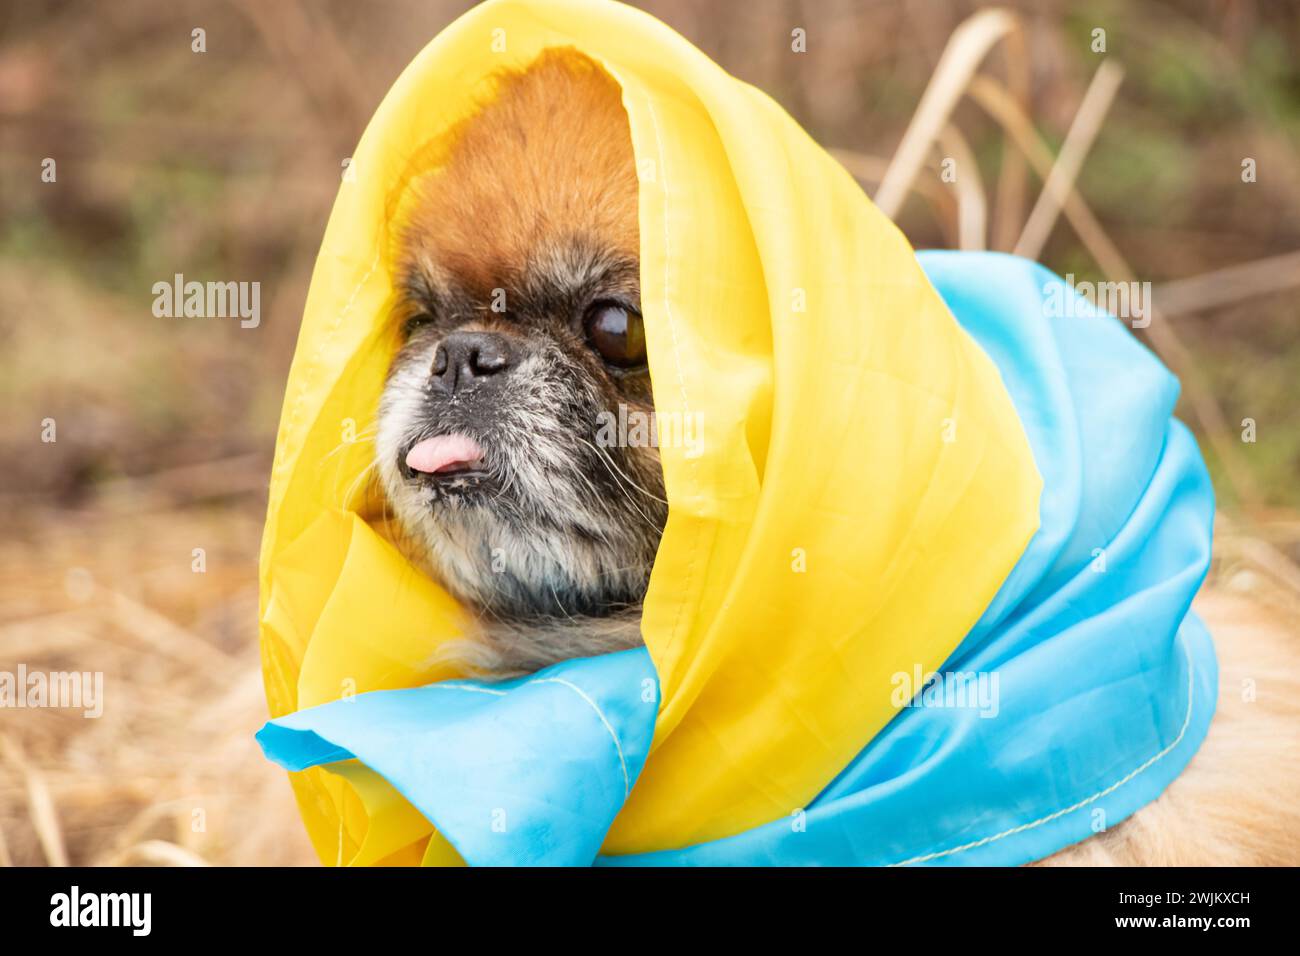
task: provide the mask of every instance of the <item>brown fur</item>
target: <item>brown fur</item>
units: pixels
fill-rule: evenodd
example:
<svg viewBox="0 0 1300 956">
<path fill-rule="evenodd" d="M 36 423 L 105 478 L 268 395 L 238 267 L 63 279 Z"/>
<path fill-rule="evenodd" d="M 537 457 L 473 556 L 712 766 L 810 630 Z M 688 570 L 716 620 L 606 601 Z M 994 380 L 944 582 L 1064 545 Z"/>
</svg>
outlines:
<svg viewBox="0 0 1300 956">
<path fill-rule="evenodd" d="M 468 292 L 485 297 L 555 240 L 570 236 L 597 236 L 606 248 L 636 258 L 638 250 L 638 186 L 630 132 L 618 85 L 592 61 L 568 49 L 545 50 L 525 71 L 500 74 L 496 90 L 487 105 L 449 135 L 452 143 L 447 162 L 422 189 L 421 199 L 407 226 L 404 244 L 407 255 L 430 274 L 449 274 Z"/>
</svg>

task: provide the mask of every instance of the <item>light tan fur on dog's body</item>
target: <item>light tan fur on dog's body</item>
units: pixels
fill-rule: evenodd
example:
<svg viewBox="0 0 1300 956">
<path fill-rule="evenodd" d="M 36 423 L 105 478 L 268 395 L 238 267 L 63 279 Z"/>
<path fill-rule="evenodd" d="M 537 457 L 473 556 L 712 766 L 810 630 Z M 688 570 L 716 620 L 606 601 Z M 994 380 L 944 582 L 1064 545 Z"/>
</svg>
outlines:
<svg viewBox="0 0 1300 956">
<path fill-rule="evenodd" d="M 1206 739 L 1191 762 L 1159 798 L 1116 827 L 1051 856 L 1039 865 L 1222 866 L 1300 865 L 1300 636 L 1283 628 L 1246 599 L 1218 590 L 1201 594 L 1195 605 L 1214 638 L 1220 669 L 1220 687 L 1217 710 Z"/>
</svg>

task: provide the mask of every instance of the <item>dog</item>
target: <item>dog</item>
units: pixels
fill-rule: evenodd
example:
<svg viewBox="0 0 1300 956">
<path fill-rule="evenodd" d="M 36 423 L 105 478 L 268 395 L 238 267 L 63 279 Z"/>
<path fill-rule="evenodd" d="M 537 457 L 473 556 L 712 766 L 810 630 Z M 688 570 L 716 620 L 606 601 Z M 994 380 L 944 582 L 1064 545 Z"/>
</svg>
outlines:
<svg viewBox="0 0 1300 956">
<path fill-rule="evenodd" d="M 400 231 L 394 317 L 403 338 L 382 393 L 376 433 L 376 468 L 388 503 L 416 560 L 465 604 L 481 612 L 478 638 L 443 650 L 469 669 L 500 676 L 531 672 L 558 661 L 639 645 L 640 606 L 668 512 L 657 448 L 648 443 L 597 442 L 599 415 L 625 409 L 649 415 L 653 408 L 639 298 L 638 184 L 628 122 L 617 83 L 588 58 L 561 50 L 543 54 L 527 71 L 500 74 L 492 101 L 449 133 L 451 152 L 436 174 L 420 184 L 414 210 Z"/>
<path fill-rule="evenodd" d="M 637 179 L 630 132 L 616 81 L 575 51 L 551 50 L 524 70 L 500 74 L 491 100 L 450 132 L 445 163 L 418 184 L 412 212 L 399 231 L 394 318 L 401 340 L 381 396 L 374 465 L 409 556 L 480 616 L 480 634 L 448 645 L 443 656 L 471 672 L 507 678 L 561 661 L 639 645 L 640 608 L 668 512 L 658 454 L 650 443 L 610 445 L 597 441 L 599 415 L 619 410 L 654 411 L 639 302 Z M 1225 663 L 1220 714 L 1202 751 L 1164 795 L 1119 826 L 1052 856 L 1044 864 L 1296 863 L 1300 858 L 1300 814 L 1291 795 L 1300 772 L 1300 746 L 1280 753 L 1276 740 L 1295 740 L 1300 721 L 1300 685 L 1292 647 L 1267 629 L 1215 628 Z M 1253 669 L 1257 678 L 1276 678 L 1267 700 L 1246 702 L 1233 684 Z"/>
</svg>

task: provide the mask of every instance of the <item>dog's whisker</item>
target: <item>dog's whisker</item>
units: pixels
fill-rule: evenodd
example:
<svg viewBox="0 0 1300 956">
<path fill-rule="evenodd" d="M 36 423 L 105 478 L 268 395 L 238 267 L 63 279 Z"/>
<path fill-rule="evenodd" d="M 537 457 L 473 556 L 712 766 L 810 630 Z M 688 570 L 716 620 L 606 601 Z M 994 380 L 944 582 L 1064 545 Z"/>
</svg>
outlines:
<svg viewBox="0 0 1300 956">
<path fill-rule="evenodd" d="M 637 484 L 621 469 L 606 450 L 584 438 L 579 439 L 603 458 L 625 480 L 627 484 L 647 497 L 657 502 L 668 505 L 667 499 L 661 498 Z"/>
</svg>

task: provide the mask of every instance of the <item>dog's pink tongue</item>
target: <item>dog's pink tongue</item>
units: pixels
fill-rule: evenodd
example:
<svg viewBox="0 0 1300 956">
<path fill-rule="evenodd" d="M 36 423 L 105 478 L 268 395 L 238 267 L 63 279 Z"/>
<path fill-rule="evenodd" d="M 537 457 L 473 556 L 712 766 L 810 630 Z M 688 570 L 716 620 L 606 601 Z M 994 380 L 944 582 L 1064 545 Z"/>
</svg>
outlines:
<svg viewBox="0 0 1300 956">
<path fill-rule="evenodd" d="M 406 457 L 406 465 L 414 471 L 431 474 L 474 467 L 482 463 L 483 455 L 480 446 L 470 437 L 458 433 L 425 439 L 411 448 Z"/>
</svg>

